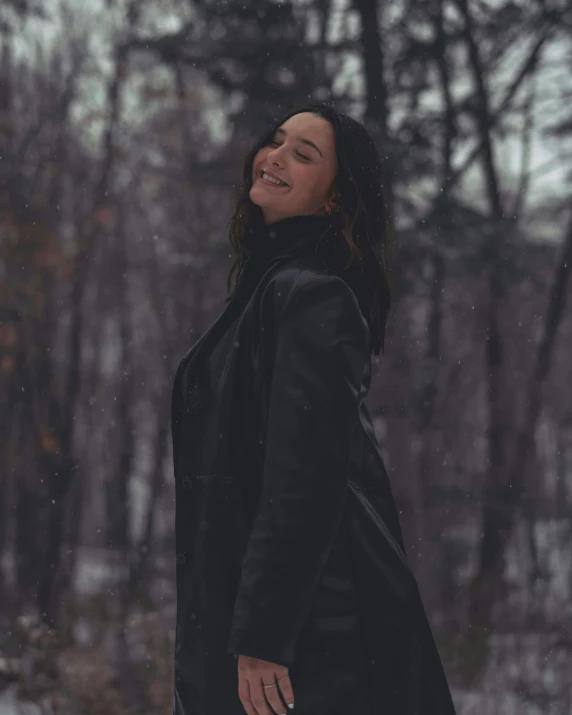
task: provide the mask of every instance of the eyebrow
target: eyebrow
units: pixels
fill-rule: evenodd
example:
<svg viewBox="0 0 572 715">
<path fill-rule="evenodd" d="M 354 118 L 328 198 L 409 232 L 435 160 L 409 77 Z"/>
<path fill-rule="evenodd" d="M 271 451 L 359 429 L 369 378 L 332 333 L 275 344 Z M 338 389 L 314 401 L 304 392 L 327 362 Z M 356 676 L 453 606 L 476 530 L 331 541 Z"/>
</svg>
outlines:
<svg viewBox="0 0 572 715">
<path fill-rule="evenodd" d="M 297 136 L 296 139 L 305 144 L 310 146 L 316 150 L 317 150 L 321 157 L 324 158 L 322 153 L 316 144 L 309 140 L 299 136 Z M 287 135 L 287 131 L 282 128 L 278 128 L 276 131 L 277 134 Z"/>
</svg>

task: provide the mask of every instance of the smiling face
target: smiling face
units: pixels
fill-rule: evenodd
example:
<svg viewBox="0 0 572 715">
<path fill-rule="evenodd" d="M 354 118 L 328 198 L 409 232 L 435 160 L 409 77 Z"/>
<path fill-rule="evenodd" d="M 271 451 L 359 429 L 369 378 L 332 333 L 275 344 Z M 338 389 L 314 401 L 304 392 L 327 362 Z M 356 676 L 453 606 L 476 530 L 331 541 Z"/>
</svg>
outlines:
<svg viewBox="0 0 572 715">
<path fill-rule="evenodd" d="M 260 207 L 267 225 L 291 216 L 304 215 L 324 215 L 327 201 L 337 192 L 332 192 L 332 186 L 338 170 L 333 126 L 325 119 L 309 112 L 302 112 L 291 117 L 279 127 L 267 145 L 262 147 L 256 154 L 253 161 L 252 184 L 249 194 L 251 201 Z M 287 185 L 279 185 L 262 177 L 264 170 L 272 177 L 279 179 Z"/>
</svg>

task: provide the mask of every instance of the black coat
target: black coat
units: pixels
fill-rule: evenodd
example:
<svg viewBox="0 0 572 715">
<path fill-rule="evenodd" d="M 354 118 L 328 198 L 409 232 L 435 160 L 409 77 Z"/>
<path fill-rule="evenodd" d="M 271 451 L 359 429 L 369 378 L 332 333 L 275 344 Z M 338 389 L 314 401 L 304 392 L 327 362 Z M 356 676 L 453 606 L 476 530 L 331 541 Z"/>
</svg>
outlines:
<svg viewBox="0 0 572 715">
<path fill-rule="evenodd" d="M 244 715 L 238 695 L 237 657 L 241 653 L 289 667 L 297 715 L 451 715 L 455 713 L 447 682 L 412 572 L 407 564 L 395 502 L 364 398 L 369 389 L 371 372 L 370 333 L 353 291 L 336 266 L 316 251 L 317 238 L 331 250 L 343 241 L 333 219 L 298 216 L 261 229 L 254 236 L 255 257 L 246 264 L 233 299 L 211 327 L 182 359 L 174 380 L 172 400 L 172 435 L 176 486 L 177 612 L 175 659 L 175 715 Z"/>
</svg>

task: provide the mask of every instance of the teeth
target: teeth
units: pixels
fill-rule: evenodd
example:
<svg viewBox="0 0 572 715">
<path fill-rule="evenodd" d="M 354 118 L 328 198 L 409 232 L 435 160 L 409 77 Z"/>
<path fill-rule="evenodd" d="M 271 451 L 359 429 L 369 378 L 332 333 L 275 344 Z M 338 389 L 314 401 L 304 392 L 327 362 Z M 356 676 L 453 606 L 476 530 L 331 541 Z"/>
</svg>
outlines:
<svg viewBox="0 0 572 715">
<path fill-rule="evenodd" d="M 266 180 L 281 186 L 286 186 L 287 184 L 283 182 L 277 180 L 265 173 L 263 173 L 262 177 Z"/>
</svg>

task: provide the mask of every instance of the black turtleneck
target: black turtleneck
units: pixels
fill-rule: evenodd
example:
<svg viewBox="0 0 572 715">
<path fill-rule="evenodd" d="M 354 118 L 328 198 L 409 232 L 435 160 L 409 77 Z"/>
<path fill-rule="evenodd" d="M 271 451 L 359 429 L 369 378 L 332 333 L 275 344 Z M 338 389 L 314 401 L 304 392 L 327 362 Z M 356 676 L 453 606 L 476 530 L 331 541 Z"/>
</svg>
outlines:
<svg viewBox="0 0 572 715">
<path fill-rule="evenodd" d="M 253 253 L 252 259 L 254 263 L 264 262 L 280 255 L 295 255 L 315 248 L 317 244 L 332 246 L 339 243 L 339 232 L 335 215 L 297 215 L 268 224 L 261 224 L 255 227 L 252 234 L 247 242 L 247 246 Z"/>
</svg>

